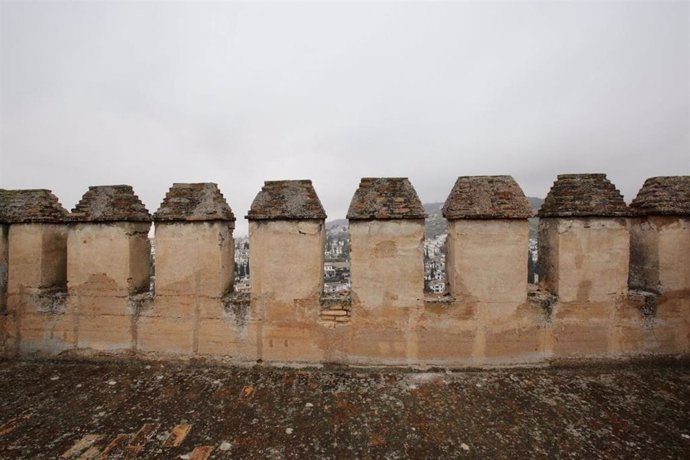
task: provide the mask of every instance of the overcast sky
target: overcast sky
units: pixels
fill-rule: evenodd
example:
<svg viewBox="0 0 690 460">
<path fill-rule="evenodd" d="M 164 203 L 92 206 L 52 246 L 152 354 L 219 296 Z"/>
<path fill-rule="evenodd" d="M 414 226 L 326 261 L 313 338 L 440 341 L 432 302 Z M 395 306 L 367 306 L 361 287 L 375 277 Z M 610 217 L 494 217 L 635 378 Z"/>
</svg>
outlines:
<svg viewBox="0 0 690 460">
<path fill-rule="evenodd" d="M 512 174 L 528 195 L 544 197 L 558 173 L 605 172 L 630 202 L 647 176 L 690 174 L 690 2 L 431 2 L 384 3 L 16 2 L 1 1 L 0 6 L 0 188 L 50 188 L 71 209 L 90 185 L 131 184 L 151 212 L 155 211 L 172 182 L 217 182 L 238 218 L 238 234 L 246 233 L 245 214 L 264 180 L 311 178 L 330 219 L 343 217 L 361 176 L 408 176 L 424 202 L 444 201 L 458 175 Z"/>
</svg>

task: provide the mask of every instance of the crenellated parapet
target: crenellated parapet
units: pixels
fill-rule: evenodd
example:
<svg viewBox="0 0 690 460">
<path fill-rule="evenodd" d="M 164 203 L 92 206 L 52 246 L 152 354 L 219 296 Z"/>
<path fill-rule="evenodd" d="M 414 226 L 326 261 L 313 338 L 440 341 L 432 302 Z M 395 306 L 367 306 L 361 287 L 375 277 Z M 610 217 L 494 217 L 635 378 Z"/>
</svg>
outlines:
<svg viewBox="0 0 690 460">
<path fill-rule="evenodd" d="M 629 246 L 628 218 L 631 214 L 620 193 L 604 174 L 567 174 L 558 176 L 538 213 L 540 218 L 539 231 L 539 268 L 542 285 L 553 294 L 558 296 L 561 302 L 606 302 L 627 294 Z"/>
<path fill-rule="evenodd" d="M 532 208 L 522 190 L 511 176 L 466 176 L 458 178 L 445 203 L 442 210 L 448 222 L 447 252 L 448 281 L 450 293 L 457 299 L 471 300 L 483 303 L 506 303 L 517 305 L 525 301 L 527 294 L 527 277 L 528 237 L 529 229 L 527 219 L 533 216 Z"/>
<path fill-rule="evenodd" d="M 425 294 L 423 265 L 425 211 L 408 178 L 361 178 L 349 208 L 351 292 L 338 295 L 323 295 L 326 213 L 310 180 L 266 181 L 248 210 L 251 284 L 249 292 L 234 292 L 234 213 L 216 183 L 174 183 L 152 217 L 130 185 L 91 186 L 69 214 L 49 190 L 0 190 L 0 351 L 8 355 L 32 352 L 81 354 L 114 353 L 122 355 L 208 357 L 240 362 L 337 363 L 363 365 L 465 366 L 624 358 L 629 356 L 688 355 L 690 345 L 690 176 L 648 178 L 629 207 L 605 174 L 559 174 L 539 211 L 539 287 L 527 283 L 529 223 L 534 214 L 519 184 L 510 176 L 460 176 L 453 186 L 441 211 L 447 220 L 446 259 L 448 292 L 442 295 Z"/>
<path fill-rule="evenodd" d="M 254 200 L 246 216 L 249 221 L 249 234 L 251 286 L 251 316 L 256 319 L 253 332 L 256 336 L 258 359 L 285 360 L 294 354 L 302 354 L 306 360 L 320 361 L 324 355 L 317 346 L 319 331 L 316 325 L 319 315 L 324 265 L 325 225 L 326 214 L 310 180 L 286 180 L 282 181 L 266 181 Z"/>
<path fill-rule="evenodd" d="M 648 178 L 630 206 L 634 215 L 631 226 L 630 271 L 630 287 L 658 294 L 673 295 L 690 293 L 690 272 L 687 268 L 690 264 L 690 176 L 672 176 Z"/>
<path fill-rule="evenodd" d="M 40 189 L 36 190 L 0 190 L 0 276 L 2 280 L 0 284 L 0 311 L 5 314 L 2 331 L 5 348 L 12 351 L 30 350 L 37 344 L 43 342 L 43 333 L 33 327 L 34 320 L 44 312 L 63 310 L 66 293 L 67 273 L 67 229 L 68 213 L 49 190 Z"/>
<path fill-rule="evenodd" d="M 215 343 L 216 338 L 211 332 L 201 335 L 200 331 L 219 321 L 223 314 L 222 297 L 232 291 L 234 275 L 234 255 L 233 232 L 235 224 L 235 216 L 225 198 L 215 183 L 175 183 L 167 192 L 160 206 L 153 216 L 155 227 L 155 267 L 154 300 L 150 306 L 142 310 L 137 337 L 137 349 L 145 352 L 194 354 L 206 352 L 209 345 Z"/>
<path fill-rule="evenodd" d="M 139 313 L 132 308 L 131 297 L 148 290 L 150 281 L 150 245 L 148 234 L 151 224 L 151 216 L 130 185 L 102 185 L 90 187 L 71 212 L 68 233 L 67 257 L 68 261 L 68 286 L 70 294 L 69 311 L 73 321 L 74 344 L 77 348 L 98 350 L 131 349 L 136 345 L 131 333 L 137 328 L 132 319 Z"/>
</svg>

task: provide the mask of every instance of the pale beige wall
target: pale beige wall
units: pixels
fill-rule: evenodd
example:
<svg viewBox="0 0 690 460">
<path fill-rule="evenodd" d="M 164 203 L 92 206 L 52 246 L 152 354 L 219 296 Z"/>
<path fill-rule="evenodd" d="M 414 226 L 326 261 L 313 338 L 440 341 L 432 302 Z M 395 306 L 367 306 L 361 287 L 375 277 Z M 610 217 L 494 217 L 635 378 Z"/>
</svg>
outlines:
<svg viewBox="0 0 690 460">
<path fill-rule="evenodd" d="M 447 267 L 449 290 L 457 299 L 474 300 L 482 302 L 511 303 L 520 304 L 526 300 L 527 290 L 527 268 L 529 228 L 527 220 L 449 220 L 448 228 L 447 246 L 448 250 Z"/>
<path fill-rule="evenodd" d="M 555 294 L 558 290 L 558 271 L 559 273 L 558 260 L 559 243 L 558 234 L 558 219 L 550 218 L 540 218 L 538 229 L 538 252 L 537 271 L 539 278 L 539 285 L 549 291 Z"/>
<path fill-rule="evenodd" d="M 23 288 L 34 289 L 46 287 L 59 287 L 64 285 L 66 278 L 66 255 L 67 233 L 66 226 L 55 224 L 12 224 L 9 229 L 8 246 L 9 255 L 8 286 L 8 295 L 17 294 Z"/>
<path fill-rule="evenodd" d="M 659 234 L 656 227 L 646 218 L 640 217 L 631 220 L 630 237 L 630 254 L 629 287 L 632 289 L 642 289 L 654 292 L 660 292 L 659 277 Z"/>
<path fill-rule="evenodd" d="M 256 298 L 267 295 L 279 303 L 291 303 L 295 300 L 318 296 L 322 290 L 325 236 L 325 224 L 319 220 L 302 221 L 296 220 L 276 220 L 274 221 L 249 221 L 249 228 L 251 297 Z"/>
<path fill-rule="evenodd" d="M 659 278 L 663 293 L 683 291 L 690 292 L 690 218 L 656 217 L 650 217 L 659 232 Z"/>
<path fill-rule="evenodd" d="M 80 223 L 70 225 L 68 243 L 68 281 L 70 290 L 79 289 L 95 289 L 111 291 L 117 291 L 122 295 L 142 290 L 148 287 L 150 246 L 147 236 L 150 223 L 141 223 L 123 222 L 121 223 Z"/>
<path fill-rule="evenodd" d="M 627 218 L 559 218 L 557 222 L 557 233 L 554 237 L 558 239 L 557 272 L 551 274 L 551 278 L 547 283 L 554 293 L 558 295 L 561 302 L 598 302 L 612 300 L 626 294 L 627 290 L 629 263 L 629 245 L 630 241 Z"/>
<path fill-rule="evenodd" d="M 417 305 L 423 300 L 423 255 L 424 219 L 397 219 L 395 220 L 349 221 L 351 252 L 351 281 L 353 297 L 363 308 L 372 309 L 383 307 L 407 307 Z"/>
<path fill-rule="evenodd" d="M 157 223 L 155 227 L 155 260 L 156 270 L 155 289 L 157 295 L 200 295 L 212 297 L 220 297 L 231 289 L 234 278 L 234 259 L 233 226 L 226 222 L 177 222 L 175 223 Z"/>
</svg>

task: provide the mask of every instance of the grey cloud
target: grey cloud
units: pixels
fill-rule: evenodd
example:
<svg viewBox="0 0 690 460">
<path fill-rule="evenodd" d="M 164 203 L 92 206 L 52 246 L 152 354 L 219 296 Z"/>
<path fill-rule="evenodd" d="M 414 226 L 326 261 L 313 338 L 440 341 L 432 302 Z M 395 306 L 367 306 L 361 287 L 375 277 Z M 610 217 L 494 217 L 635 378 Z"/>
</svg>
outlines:
<svg viewBox="0 0 690 460">
<path fill-rule="evenodd" d="M 424 201 L 444 201 L 457 175 L 512 174 L 529 195 L 544 196 L 558 172 L 607 172 L 630 202 L 647 176 L 690 174 L 689 7 L 687 2 L 308 3 L 138 2 L 0 2 L 0 186 L 7 188 L 48 187 L 70 208 L 91 184 L 131 183 L 151 211 L 155 210 L 172 182 L 217 181 L 237 215 L 243 217 L 264 179 L 311 178 L 331 218 L 343 217 L 361 176 L 409 176 Z"/>
</svg>

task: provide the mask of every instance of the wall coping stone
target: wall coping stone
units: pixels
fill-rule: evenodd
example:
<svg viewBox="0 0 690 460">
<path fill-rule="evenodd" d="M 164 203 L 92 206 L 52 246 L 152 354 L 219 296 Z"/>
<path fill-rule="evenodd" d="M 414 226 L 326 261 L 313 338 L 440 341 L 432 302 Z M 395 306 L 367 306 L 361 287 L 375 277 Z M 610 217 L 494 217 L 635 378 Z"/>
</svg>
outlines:
<svg viewBox="0 0 690 460">
<path fill-rule="evenodd" d="M 152 219 L 156 222 L 189 222 L 220 221 L 235 222 L 235 216 L 216 183 L 174 183 L 165 196 L 158 210 L 154 214 Z"/>
<path fill-rule="evenodd" d="M 639 215 L 661 215 L 690 216 L 690 176 L 666 176 L 664 177 L 652 177 L 647 179 L 630 206 L 634 214 Z"/>
<path fill-rule="evenodd" d="M 378 178 L 366 177 L 361 179 L 359 186 L 353 197 L 348 210 L 347 216 L 348 220 L 377 220 L 400 219 L 423 219 L 427 216 L 421 202 L 414 188 L 407 177 Z"/>
<path fill-rule="evenodd" d="M 68 221 L 69 215 L 68 211 L 60 204 L 58 199 L 50 190 L 44 189 L 10 190 L 0 189 L 0 223 L 12 224 L 27 223 L 64 223 Z"/>
<path fill-rule="evenodd" d="M 526 196 L 512 176 L 506 175 L 496 176 L 462 176 L 457 179 L 442 209 L 443 216 L 449 220 L 466 219 L 525 219 L 533 217 L 534 213 Z"/>
<path fill-rule="evenodd" d="M 264 185 L 253 201 L 246 217 L 249 221 L 258 220 L 321 220 L 327 217 L 324 209 L 312 184 L 311 180 L 280 180 L 276 181 L 265 181 Z"/>
<path fill-rule="evenodd" d="M 605 174 L 564 174 L 559 175 L 547 195 L 538 213 L 538 217 L 626 217 L 631 215 L 631 211 L 625 203 L 621 194 L 607 178 Z"/>
<path fill-rule="evenodd" d="M 134 192 L 132 186 L 126 185 L 104 185 L 100 186 L 91 186 L 74 208 L 70 216 L 70 221 L 75 222 L 151 222 L 151 216 L 139 198 Z"/>
</svg>

